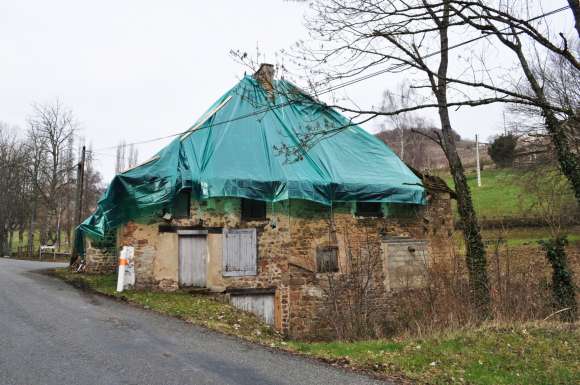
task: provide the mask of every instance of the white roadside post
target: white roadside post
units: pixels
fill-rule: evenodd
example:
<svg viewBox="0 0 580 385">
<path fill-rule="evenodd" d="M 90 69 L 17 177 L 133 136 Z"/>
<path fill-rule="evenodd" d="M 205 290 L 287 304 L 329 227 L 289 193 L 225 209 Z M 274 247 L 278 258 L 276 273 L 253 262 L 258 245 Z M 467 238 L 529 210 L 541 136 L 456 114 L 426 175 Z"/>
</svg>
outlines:
<svg viewBox="0 0 580 385">
<path fill-rule="evenodd" d="M 130 246 L 125 246 L 126 252 L 125 256 L 127 261 L 125 277 L 124 278 L 124 286 L 126 289 L 134 286 L 135 282 L 134 258 L 134 247 Z"/>
<path fill-rule="evenodd" d="M 118 292 L 122 292 L 124 288 L 124 284 L 126 268 L 128 262 L 127 257 L 127 248 L 123 247 L 120 254 L 118 270 L 118 276 L 117 287 L 116 291 Z"/>
</svg>

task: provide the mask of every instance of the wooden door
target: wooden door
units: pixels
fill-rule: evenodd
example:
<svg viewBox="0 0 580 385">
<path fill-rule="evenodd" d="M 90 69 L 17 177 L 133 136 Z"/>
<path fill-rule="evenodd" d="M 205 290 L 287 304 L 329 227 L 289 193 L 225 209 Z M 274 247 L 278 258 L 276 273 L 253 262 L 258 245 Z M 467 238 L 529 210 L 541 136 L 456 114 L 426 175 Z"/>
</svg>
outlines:
<svg viewBox="0 0 580 385">
<path fill-rule="evenodd" d="M 185 286 L 206 287 L 207 280 L 206 276 L 207 272 L 207 239 L 205 235 L 179 235 L 179 282 L 180 286 Z"/>
<path fill-rule="evenodd" d="M 267 324 L 274 325 L 274 305 L 275 301 L 274 294 L 253 294 L 245 295 L 241 295 L 232 295 L 230 300 L 231 300 L 232 305 L 242 310 L 250 312 L 255 314 L 264 320 Z"/>
</svg>

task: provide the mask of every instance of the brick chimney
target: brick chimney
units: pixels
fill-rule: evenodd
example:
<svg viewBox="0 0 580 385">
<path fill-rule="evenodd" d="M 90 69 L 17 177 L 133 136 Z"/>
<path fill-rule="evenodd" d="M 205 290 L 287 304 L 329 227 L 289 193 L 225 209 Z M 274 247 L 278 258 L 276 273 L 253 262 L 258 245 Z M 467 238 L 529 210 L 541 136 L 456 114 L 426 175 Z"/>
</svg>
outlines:
<svg viewBox="0 0 580 385">
<path fill-rule="evenodd" d="M 274 79 L 275 71 L 274 65 L 270 64 L 263 63 L 253 76 L 260 84 L 265 91 L 266 91 L 270 98 L 273 98 L 273 93 L 274 89 L 273 84 Z"/>
</svg>

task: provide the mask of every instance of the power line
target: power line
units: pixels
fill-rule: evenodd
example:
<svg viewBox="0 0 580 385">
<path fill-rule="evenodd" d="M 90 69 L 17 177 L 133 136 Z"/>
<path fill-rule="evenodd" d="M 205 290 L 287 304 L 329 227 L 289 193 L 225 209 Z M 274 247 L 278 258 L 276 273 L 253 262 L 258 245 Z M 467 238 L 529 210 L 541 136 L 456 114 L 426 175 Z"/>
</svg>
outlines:
<svg viewBox="0 0 580 385">
<path fill-rule="evenodd" d="M 335 87 L 337 88 L 331 87 L 321 93 L 324 93 L 330 92 L 336 89 L 351 85 L 359 82 L 394 70 L 403 68 L 408 65 L 401 63 L 385 69 L 379 70 L 375 72 L 367 74 L 358 78 L 350 80 Z M 451 46 L 446 49 L 449 51 L 482 39 L 488 38 L 490 35 L 482 35 Z M 527 20 L 525 22 L 530 22 L 559 13 L 569 8 L 569 6 L 565 6 Z M 422 59 L 428 59 L 443 52 L 441 49 L 425 55 Z M 509 27 L 505 27 L 499 31 L 503 32 L 509 29 Z"/>
<path fill-rule="evenodd" d="M 395 70 L 398 70 L 409 65 L 403 63 L 399 63 L 383 69 L 355 78 L 325 89 L 319 92 L 315 92 L 313 87 L 309 90 L 318 96 L 326 94 L 337 90 Z M 290 100 L 286 102 L 262 108 L 261 110 L 255 111 L 226 120 L 207 125 L 202 128 L 210 128 L 226 124 L 258 115 L 293 104 L 298 102 L 298 100 Z M 138 145 L 150 143 L 182 135 L 189 131 L 194 125 L 184 131 L 168 135 L 146 140 L 127 143 L 125 145 Z M 488 38 L 490 35 L 480 35 L 480 36 L 449 46 L 446 50 L 447 52 L 482 39 Z M 569 6 L 563 6 L 563 7 L 547 12 L 527 20 L 524 22 L 530 22 L 559 13 L 569 8 Z M 426 60 L 443 52 L 443 50 L 438 50 L 427 54 L 421 58 Z M 109 146 L 96 149 L 93 151 L 98 151 L 115 149 L 119 146 Z M 506 31 L 510 28 L 505 26 L 500 32 Z"/>
</svg>

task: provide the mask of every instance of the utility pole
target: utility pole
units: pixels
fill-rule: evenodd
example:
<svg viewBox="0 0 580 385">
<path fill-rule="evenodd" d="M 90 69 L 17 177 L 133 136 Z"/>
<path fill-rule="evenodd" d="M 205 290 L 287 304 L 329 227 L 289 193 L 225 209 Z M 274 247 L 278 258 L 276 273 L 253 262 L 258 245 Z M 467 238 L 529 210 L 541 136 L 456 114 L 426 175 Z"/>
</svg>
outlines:
<svg viewBox="0 0 580 385">
<path fill-rule="evenodd" d="M 481 187 L 481 177 L 480 166 L 479 147 L 478 136 L 476 133 L 475 137 L 475 141 L 476 159 L 476 164 L 477 182 L 477 186 L 480 187 Z"/>
<path fill-rule="evenodd" d="M 77 166 L 77 180 L 76 187 L 75 222 L 75 227 L 81 224 L 82 219 L 83 203 L 84 177 L 85 165 L 86 149 L 83 145 L 81 152 L 81 158 Z M 76 244 L 76 238 L 73 242 L 73 248 L 71 253 L 71 257 L 70 264 L 75 263 L 78 257 L 78 250 L 74 247 Z M 76 237 L 76 231 L 74 236 Z"/>
</svg>

